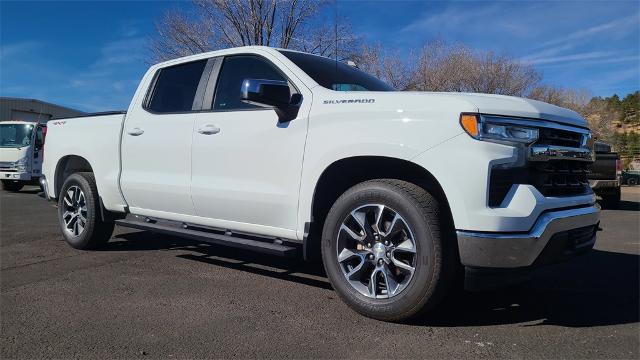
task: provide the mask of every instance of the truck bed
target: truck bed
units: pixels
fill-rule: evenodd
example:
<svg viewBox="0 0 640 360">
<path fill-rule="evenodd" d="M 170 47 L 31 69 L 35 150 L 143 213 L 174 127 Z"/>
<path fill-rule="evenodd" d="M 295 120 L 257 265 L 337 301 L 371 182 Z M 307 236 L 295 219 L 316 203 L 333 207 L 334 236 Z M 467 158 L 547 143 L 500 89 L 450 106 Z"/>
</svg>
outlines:
<svg viewBox="0 0 640 360">
<path fill-rule="evenodd" d="M 125 203 L 118 188 L 118 181 L 120 166 L 120 160 L 119 147 L 122 127 L 126 112 L 107 112 L 109 113 L 89 114 L 85 116 L 51 120 L 48 124 L 47 138 L 45 144 L 43 174 L 47 174 L 47 178 L 49 182 L 49 196 L 58 197 L 54 192 L 62 185 L 57 177 L 55 167 L 61 159 L 72 157 L 84 159 L 91 165 L 97 182 L 97 186 L 103 202 L 111 208 L 124 208 Z"/>
</svg>

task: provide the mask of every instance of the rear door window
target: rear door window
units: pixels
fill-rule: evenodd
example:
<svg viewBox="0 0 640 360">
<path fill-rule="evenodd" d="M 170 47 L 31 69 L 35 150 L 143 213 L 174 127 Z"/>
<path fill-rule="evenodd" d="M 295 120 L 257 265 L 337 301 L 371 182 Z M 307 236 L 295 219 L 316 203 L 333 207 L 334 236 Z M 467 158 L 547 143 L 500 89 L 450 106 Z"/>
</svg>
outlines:
<svg viewBox="0 0 640 360">
<path fill-rule="evenodd" d="M 192 111 L 194 100 L 207 60 L 202 60 L 169 67 L 161 69 L 153 86 L 153 91 L 146 109 L 159 113 L 186 112 Z"/>
</svg>

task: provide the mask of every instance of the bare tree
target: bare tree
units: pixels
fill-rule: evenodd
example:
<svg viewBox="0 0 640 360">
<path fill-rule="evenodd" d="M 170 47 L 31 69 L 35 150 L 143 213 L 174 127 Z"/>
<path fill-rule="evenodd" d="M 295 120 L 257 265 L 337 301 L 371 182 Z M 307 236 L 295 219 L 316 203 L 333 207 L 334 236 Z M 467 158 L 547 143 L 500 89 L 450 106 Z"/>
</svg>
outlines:
<svg viewBox="0 0 640 360">
<path fill-rule="evenodd" d="M 151 42 L 152 61 L 160 61 L 199 53 L 211 50 L 216 39 L 211 32 L 206 20 L 193 21 L 189 20 L 185 14 L 175 11 L 170 11 L 165 14 L 160 25 L 156 25 L 158 36 Z"/>
<path fill-rule="evenodd" d="M 449 45 L 443 41 L 437 40 L 426 43 L 418 50 L 403 57 L 398 51 L 384 51 L 380 45 L 372 46 L 362 46 L 356 58 L 360 68 L 386 81 L 399 90 L 476 92 L 522 96 L 528 93 L 540 80 L 541 76 L 534 68 L 506 55 L 497 55 L 492 52 L 479 52 L 462 45 Z"/>
<path fill-rule="evenodd" d="M 582 113 L 586 108 L 591 99 L 591 96 L 587 90 L 581 90 L 564 88 L 548 85 L 540 85 L 533 88 L 527 95 L 528 98 L 542 101 L 563 107 L 571 109 L 577 112 Z"/>
<path fill-rule="evenodd" d="M 351 54 L 350 60 L 352 60 L 357 64 L 358 68 L 376 77 L 385 81 L 398 90 L 407 90 L 414 86 L 412 77 L 415 72 L 415 63 L 410 61 L 405 61 L 398 51 L 385 51 L 382 47 L 380 43 L 373 45 L 363 44 L 359 49 Z"/>
<path fill-rule="evenodd" d="M 340 19 L 336 30 L 334 21 L 324 21 L 319 16 L 320 10 L 329 3 L 325 0 L 192 0 L 192 7 L 187 13 L 174 10 L 166 13 L 160 22 L 156 25 L 157 35 L 151 44 L 153 60 L 157 61 L 224 48 L 251 45 L 258 45 L 297 49 L 326 56 L 336 56 L 336 51 L 341 59 L 346 59 L 358 40 L 352 33 L 350 26 L 345 19 Z"/>
<path fill-rule="evenodd" d="M 415 90 L 432 91 L 443 91 L 474 92 L 522 96 L 531 88 L 540 81 L 540 74 L 532 67 L 524 64 L 506 55 L 497 55 L 491 51 L 485 52 L 475 51 L 463 45 L 449 45 L 442 41 L 433 41 L 423 46 L 416 60 L 418 64 L 418 71 L 415 75 L 416 81 Z"/>
<path fill-rule="evenodd" d="M 316 21 L 308 25 L 304 25 L 301 31 L 292 38 L 289 44 L 289 48 L 295 49 L 314 54 L 332 58 L 337 56 L 338 61 L 349 60 L 353 58 L 355 51 L 359 46 L 361 38 L 353 33 L 351 25 L 347 19 L 339 19 L 336 26 L 335 20 L 331 21 L 316 19 Z"/>
<path fill-rule="evenodd" d="M 588 121 L 590 128 L 597 139 L 609 142 L 613 142 L 613 136 L 615 132 L 614 123 L 620 116 L 619 111 L 611 107 L 609 103 L 604 99 L 597 97 L 592 97 L 588 91 L 583 89 L 573 89 L 547 85 L 539 85 L 532 89 L 527 96 L 529 98 L 539 100 L 576 111 Z"/>
<path fill-rule="evenodd" d="M 590 129 L 591 129 L 596 139 L 610 143 L 614 143 L 614 138 L 615 130 L 614 121 L 618 119 L 620 115 L 615 109 L 612 109 L 606 101 L 600 98 L 594 97 L 587 104 L 583 106 L 580 112 L 583 117 L 588 121 Z"/>
</svg>

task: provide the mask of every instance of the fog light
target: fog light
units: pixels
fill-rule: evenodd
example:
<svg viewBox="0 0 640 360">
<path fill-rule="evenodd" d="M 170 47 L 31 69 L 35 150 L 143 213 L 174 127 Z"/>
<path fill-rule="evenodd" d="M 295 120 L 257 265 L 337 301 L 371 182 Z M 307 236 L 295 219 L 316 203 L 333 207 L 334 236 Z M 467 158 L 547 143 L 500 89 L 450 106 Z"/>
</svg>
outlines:
<svg viewBox="0 0 640 360">
<path fill-rule="evenodd" d="M 21 176 L 18 174 L 13 174 L 13 178 L 18 178 Z"/>
</svg>

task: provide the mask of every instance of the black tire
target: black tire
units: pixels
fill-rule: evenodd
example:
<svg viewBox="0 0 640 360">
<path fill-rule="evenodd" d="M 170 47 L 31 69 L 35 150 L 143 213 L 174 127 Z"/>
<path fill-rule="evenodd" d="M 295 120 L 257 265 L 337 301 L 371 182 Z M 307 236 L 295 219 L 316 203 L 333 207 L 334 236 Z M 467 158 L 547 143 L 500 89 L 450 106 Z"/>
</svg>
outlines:
<svg viewBox="0 0 640 360">
<path fill-rule="evenodd" d="M 106 222 L 101 219 L 99 197 L 93 173 L 87 172 L 73 173 L 65 180 L 58 198 L 58 217 L 61 231 L 67 243 L 74 248 L 82 250 L 95 249 L 106 243 L 110 238 L 113 232 L 114 226 L 114 222 Z M 77 234 L 73 234 L 73 230 L 68 231 L 65 221 L 65 212 L 71 209 L 64 200 L 69 191 L 79 187 L 83 194 L 86 211 L 82 213 L 86 220 L 82 231 Z"/>
<path fill-rule="evenodd" d="M 325 221 L 321 241 L 324 267 L 332 286 L 341 298 L 356 311 L 368 317 L 391 322 L 406 321 L 434 308 L 445 295 L 455 280 L 455 241 L 452 237 L 452 227 L 447 225 L 442 207 L 436 198 L 420 187 L 408 182 L 391 179 L 382 179 L 363 182 L 347 190 L 332 206 Z M 339 230 L 344 220 L 351 212 L 366 204 L 380 204 L 393 209 L 397 214 L 402 216 L 413 235 L 416 249 L 415 268 L 413 275 L 404 289 L 394 296 L 382 299 L 365 296 L 348 282 L 338 261 L 337 249 L 338 243 L 337 239 Z"/>
<path fill-rule="evenodd" d="M 618 209 L 621 201 L 621 189 L 617 188 L 615 192 L 611 194 L 602 195 L 602 204 L 603 208 L 608 209 Z"/>
<path fill-rule="evenodd" d="M 638 180 L 639 179 L 635 178 L 632 177 L 627 179 L 627 185 L 632 186 L 634 186 L 638 184 Z"/>
<path fill-rule="evenodd" d="M 24 184 L 20 182 L 14 181 L 2 180 L 2 186 L 3 190 L 7 191 L 16 192 L 20 191 L 24 186 Z"/>
</svg>

